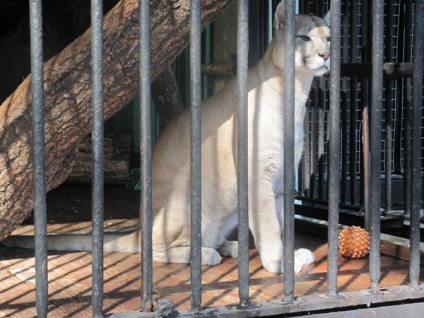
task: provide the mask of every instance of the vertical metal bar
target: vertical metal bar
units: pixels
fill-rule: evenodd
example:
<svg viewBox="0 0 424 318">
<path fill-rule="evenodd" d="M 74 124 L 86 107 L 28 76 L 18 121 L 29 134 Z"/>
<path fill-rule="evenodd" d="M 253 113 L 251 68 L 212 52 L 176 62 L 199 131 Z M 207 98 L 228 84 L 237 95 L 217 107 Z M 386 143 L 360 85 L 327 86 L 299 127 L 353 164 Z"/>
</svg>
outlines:
<svg viewBox="0 0 424 318">
<path fill-rule="evenodd" d="M 348 184 L 348 146 L 349 126 L 348 105 L 352 102 L 349 99 L 349 90 L 348 85 L 351 79 L 347 77 L 342 77 L 342 88 L 343 94 L 341 95 L 342 123 L 342 149 L 341 153 L 342 157 L 342 162 L 341 166 L 342 170 L 341 179 L 341 202 L 346 203 L 349 201 L 347 188 Z M 350 17 L 349 3 L 344 3 L 343 18 L 342 31 L 343 41 L 342 63 L 348 63 L 351 57 L 349 54 L 349 34 L 353 29 L 352 25 L 353 24 L 349 25 L 349 15 Z M 352 6 L 356 5 L 353 1 Z"/>
<path fill-rule="evenodd" d="M 370 96 L 369 92 L 370 82 L 369 78 L 364 78 L 361 82 L 361 97 L 362 109 L 361 113 L 362 127 L 362 147 L 363 155 L 361 159 L 363 159 L 363 172 L 361 175 L 361 196 L 363 200 L 363 204 L 365 209 L 365 227 L 368 232 L 370 229 L 370 210 L 369 206 L 370 180 L 369 176 L 370 172 L 369 147 L 369 106 Z M 361 44 L 363 48 L 361 52 L 362 58 L 361 62 L 370 62 L 370 31 L 372 24 L 372 17 L 370 17 L 370 13 L 372 4 L 372 1 L 362 2 L 362 7 L 361 36 L 362 40 Z"/>
<path fill-rule="evenodd" d="M 311 108 L 311 136 L 310 145 L 311 149 L 309 173 L 308 177 L 309 183 L 309 194 L 310 198 L 316 199 L 318 197 L 317 184 L 317 169 L 318 153 L 317 155 L 318 148 L 318 144 L 320 135 L 319 128 L 319 119 L 323 118 L 320 116 L 322 112 L 319 108 L 317 100 L 318 100 L 317 87 L 312 86 L 311 100 L 314 101 L 314 105 Z"/>
<path fill-rule="evenodd" d="M 340 191 L 339 187 L 340 183 L 340 89 L 340 59 L 341 15 L 341 4 L 339 0 L 333 0 L 331 3 L 331 17 L 330 21 L 331 35 L 331 50 L 330 71 L 330 97 L 329 146 L 329 158 L 328 175 L 329 173 L 328 194 L 329 222 L 328 235 L 328 292 L 331 297 L 337 295 L 337 277 L 338 255 L 338 233 L 339 213 Z"/>
<path fill-rule="evenodd" d="M 294 298 L 294 182 L 295 178 L 294 173 L 295 169 L 294 164 L 294 108 L 295 103 L 294 94 L 294 88 L 295 70 L 294 66 L 295 28 L 295 0 L 287 0 L 284 2 L 285 8 L 285 22 L 284 30 L 285 34 L 284 51 L 284 117 L 284 147 L 285 151 L 284 156 L 284 290 L 285 300 L 291 302 Z"/>
<path fill-rule="evenodd" d="M 93 105 L 92 113 L 93 117 L 92 146 L 93 177 L 92 182 L 92 299 L 93 317 L 103 317 L 102 313 L 103 301 L 103 231 L 104 209 L 104 139 L 103 106 L 104 101 L 103 92 L 103 37 L 102 33 L 103 21 L 103 4 L 101 0 L 91 0 L 92 48 L 92 81 L 93 89 L 92 93 Z"/>
<path fill-rule="evenodd" d="M 424 0 L 417 0 L 415 3 L 415 23 L 414 28 L 413 67 L 412 86 L 412 113 L 411 132 L 412 136 L 411 145 L 411 188 L 412 192 L 411 197 L 411 208 L 410 241 L 410 279 L 412 288 L 418 288 L 420 269 L 420 201 L 422 197 L 421 188 L 421 149 L 422 127 L 422 110 L 423 88 L 423 75 L 424 31 Z"/>
<path fill-rule="evenodd" d="M 393 80 L 386 80 L 386 91 L 385 124 L 385 170 L 385 211 L 388 212 L 391 210 L 392 202 L 392 195 L 391 197 L 392 189 L 392 124 L 393 86 Z M 392 55 L 393 47 L 393 41 L 394 41 L 392 36 L 388 36 L 386 39 L 386 61 L 394 62 Z M 386 17 L 387 22 L 385 22 L 390 35 L 392 33 L 393 23 L 393 5 L 388 5 L 387 8 L 388 11 Z"/>
<path fill-rule="evenodd" d="M 45 154 L 44 113 L 44 85 L 43 62 L 43 41 L 42 18 L 42 5 L 41 0 L 30 0 L 30 26 L 31 48 L 31 85 L 32 93 L 31 97 L 32 105 L 33 152 L 33 183 L 34 187 L 35 247 L 36 283 L 36 295 L 37 317 L 47 317 L 48 307 L 48 279 L 47 256 L 47 225 L 46 202 Z"/>
<path fill-rule="evenodd" d="M 325 95 L 325 79 L 321 77 L 318 80 L 319 89 L 318 90 L 318 101 L 319 101 L 317 110 L 318 112 L 318 145 L 317 150 L 318 155 L 316 158 L 318 167 L 318 171 L 317 190 L 315 193 L 319 199 L 325 200 L 324 188 L 325 176 L 324 177 L 325 169 L 325 164 L 327 157 L 325 150 Z"/>
<path fill-rule="evenodd" d="M 372 19 L 373 23 L 372 34 L 372 41 L 373 45 L 372 54 L 372 90 L 370 116 L 370 188 L 369 196 L 370 214 L 370 269 L 371 291 L 374 293 L 378 292 L 380 275 L 380 219 L 381 197 L 381 140 L 382 118 L 383 71 L 383 60 L 384 44 L 383 40 L 384 22 L 384 0 L 374 0 L 372 8 Z"/>
<path fill-rule="evenodd" d="M 404 103 L 403 105 L 404 109 L 404 203 L 405 215 L 409 216 L 411 212 L 411 192 L 412 194 L 411 185 L 411 121 L 411 88 L 411 78 L 406 78 L 404 81 L 403 99 Z M 411 32 L 405 31 L 405 42 L 404 47 L 409 49 L 404 50 L 404 62 L 412 62 L 412 52 L 410 48 L 412 47 L 412 36 Z M 405 30 L 412 30 L 412 5 L 411 1 L 405 1 Z"/>
<path fill-rule="evenodd" d="M 358 85 L 357 78 L 350 78 L 350 116 L 349 120 L 350 132 L 349 138 L 350 138 L 349 156 L 350 160 L 350 201 L 352 205 L 359 205 L 359 198 L 356 185 L 357 181 L 357 115 L 358 103 L 357 99 L 358 95 L 357 89 Z M 358 32 L 359 27 L 357 26 L 358 6 L 358 2 L 356 1 L 352 1 L 351 19 L 351 35 L 352 39 L 351 44 L 351 53 L 350 51 L 351 61 L 354 63 L 358 62 L 359 58 L 357 57 L 358 53 Z"/>
<path fill-rule="evenodd" d="M 311 144 L 310 137 L 310 123 L 309 125 L 310 120 L 311 108 L 310 103 L 307 103 L 306 119 L 304 121 L 304 150 L 300 165 L 301 173 L 299 173 L 299 187 L 298 192 L 301 197 L 309 196 L 309 169 L 310 171 L 309 161 Z"/>
<path fill-rule="evenodd" d="M 201 306 L 202 295 L 201 276 L 201 265 L 202 261 L 201 246 L 201 150 L 201 70 L 201 50 L 201 0 L 190 0 L 190 85 L 191 107 L 191 169 L 190 173 L 191 199 L 191 304 L 192 310 L 199 310 Z"/>
<path fill-rule="evenodd" d="M 211 61 L 211 46 L 212 48 L 211 41 L 211 26 L 207 26 L 205 30 L 205 42 L 204 47 L 205 45 L 204 54 L 204 63 L 205 65 L 209 65 Z M 202 95 L 203 99 L 207 99 L 209 94 L 208 85 L 208 75 L 204 74 L 202 79 L 203 81 L 202 86 Z"/>
<path fill-rule="evenodd" d="M 249 246 L 249 230 L 248 207 L 248 170 L 247 153 L 248 149 L 247 134 L 247 108 L 248 104 L 247 99 L 248 53 L 249 49 L 248 24 L 248 0 L 238 0 L 238 7 L 237 47 L 237 73 L 238 95 L 237 124 L 237 171 L 238 193 L 238 274 L 240 306 L 247 306 L 249 298 L 249 256 L 248 252 Z"/>
<path fill-rule="evenodd" d="M 140 23 L 139 27 L 140 39 L 139 57 L 140 91 L 140 126 L 140 130 L 141 178 L 142 190 L 141 195 L 140 210 L 143 236 L 142 241 L 142 309 L 149 312 L 153 309 L 152 296 L 153 291 L 152 284 L 152 181 L 152 166 L 151 162 L 152 152 L 151 102 L 151 73 L 150 32 L 150 1 L 139 0 L 139 9 Z"/>
</svg>

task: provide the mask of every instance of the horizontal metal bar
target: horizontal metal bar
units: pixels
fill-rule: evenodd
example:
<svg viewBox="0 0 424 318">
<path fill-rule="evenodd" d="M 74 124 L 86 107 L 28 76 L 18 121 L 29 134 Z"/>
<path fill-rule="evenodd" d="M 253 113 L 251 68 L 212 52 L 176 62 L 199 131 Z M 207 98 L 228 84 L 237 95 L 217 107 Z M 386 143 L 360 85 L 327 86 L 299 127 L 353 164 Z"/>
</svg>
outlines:
<svg viewBox="0 0 424 318">
<path fill-rule="evenodd" d="M 195 312 L 188 310 L 177 311 L 172 309 L 173 304 L 166 300 L 158 300 L 158 312 L 148 314 L 132 311 L 120 314 L 113 314 L 108 318 L 122 318 L 161 317 L 186 317 L 195 316 L 200 314 L 206 317 L 254 317 L 278 315 L 291 314 L 297 313 L 310 314 L 316 311 L 323 311 L 327 310 L 352 308 L 359 306 L 366 306 L 371 309 L 383 305 L 387 306 L 400 301 L 407 301 L 421 303 L 424 296 L 424 284 L 421 284 L 419 289 L 414 289 L 404 286 L 386 288 L 377 294 L 372 293 L 369 289 L 356 292 L 339 293 L 337 297 L 317 297 L 317 295 L 311 295 L 298 298 L 290 303 L 280 300 L 275 300 L 255 303 L 248 309 L 244 309 L 237 306 L 225 306 L 205 308 L 199 312 Z"/>
<path fill-rule="evenodd" d="M 384 77 L 387 78 L 412 77 L 414 67 L 412 63 L 384 63 L 382 68 Z M 372 63 L 346 63 L 341 65 L 341 76 L 360 77 L 372 77 Z"/>
<path fill-rule="evenodd" d="M 383 74 L 385 78 L 389 79 L 393 79 L 403 77 L 412 77 L 413 71 L 413 63 L 408 62 L 402 63 L 396 63 L 391 62 L 383 64 Z M 356 77 L 372 77 L 372 63 L 341 63 L 341 76 Z M 234 76 L 236 66 L 231 63 L 219 63 L 215 64 L 202 65 L 202 73 L 209 75 L 230 76 Z"/>
</svg>

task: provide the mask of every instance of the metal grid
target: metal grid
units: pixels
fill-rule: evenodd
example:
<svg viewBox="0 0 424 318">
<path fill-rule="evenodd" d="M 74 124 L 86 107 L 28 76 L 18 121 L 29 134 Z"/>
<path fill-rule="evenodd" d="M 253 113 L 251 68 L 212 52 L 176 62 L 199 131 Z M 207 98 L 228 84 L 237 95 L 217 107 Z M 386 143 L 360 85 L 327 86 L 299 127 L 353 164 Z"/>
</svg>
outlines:
<svg viewBox="0 0 424 318">
<path fill-rule="evenodd" d="M 342 187 L 341 198 L 344 205 L 362 209 L 366 201 L 361 190 L 366 172 L 364 164 L 364 135 L 368 129 L 364 118 L 370 119 L 369 113 L 371 96 L 370 91 L 371 81 L 371 49 L 369 44 L 371 25 L 369 17 L 371 5 L 361 0 L 342 2 L 342 12 L 341 55 L 342 63 L 341 96 L 341 159 Z M 411 75 L 402 74 L 396 78 L 384 77 L 382 100 L 383 99 L 381 141 L 381 180 L 385 187 L 383 207 L 388 211 L 406 200 L 402 197 L 392 198 L 392 179 L 409 179 L 408 153 L 410 139 L 407 119 L 411 108 Z M 308 117 L 305 123 L 305 149 L 303 161 L 299 174 L 298 192 L 301 197 L 310 199 L 327 200 L 328 140 L 328 80 L 321 78 L 314 81 L 310 96 Z M 392 0 L 384 2 L 384 63 L 404 63 L 411 62 L 414 36 L 414 31 L 415 1 Z M 305 1 L 300 7 L 301 12 L 312 12 L 322 15 L 328 6 L 327 2 L 317 2 Z M 361 66 L 357 63 L 368 63 L 368 71 L 351 69 L 343 72 L 343 66 Z M 424 138 L 421 138 L 422 167 L 424 163 Z M 407 183 L 404 191 L 409 192 Z"/>
<path fill-rule="evenodd" d="M 199 254 L 195 249 L 200 247 L 200 172 L 200 123 L 199 111 L 201 94 L 200 85 L 200 1 L 194 0 L 191 4 L 191 124 L 191 153 L 192 225 L 192 311 L 179 313 L 183 315 L 197 314 L 231 316 L 256 316 L 310 311 L 403 300 L 424 298 L 423 289 L 418 287 L 419 261 L 419 204 L 421 185 L 421 115 L 423 72 L 423 58 L 415 58 L 412 80 L 411 165 L 411 242 L 410 285 L 391 289 L 389 293 L 379 293 L 380 262 L 379 257 L 381 170 L 381 144 L 383 73 L 383 26 L 384 8 L 382 0 L 373 1 L 372 17 L 373 24 L 371 37 L 374 46 L 371 52 L 373 67 L 371 91 L 371 108 L 369 176 L 364 182 L 372 191 L 365 192 L 368 227 L 371 231 L 370 271 L 371 291 L 366 293 L 349 293 L 342 295 L 337 294 L 337 235 L 340 174 L 338 173 L 340 164 L 340 59 L 342 55 L 339 35 L 341 22 L 341 1 L 332 0 L 331 32 L 336 38 L 331 45 L 330 108 L 327 123 L 329 128 L 328 139 L 329 156 L 327 160 L 330 172 L 328 178 L 329 198 L 329 248 L 328 297 L 307 296 L 301 301 L 294 299 L 293 246 L 294 237 L 293 210 L 293 195 L 294 181 L 292 151 L 286 151 L 285 162 L 286 176 L 284 180 L 286 201 L 284 230 L 285 250 L 284 302 L 263 304 L 259 306 L 248 305 L 248 266 L 246 231 L 247 213 L 246 209 L 247 195 L 246 187 L 247 173 L 245 158 L 239 156 L 238 169 L 239 229 L 240 234 L 239 267 L 240 306 L 236 308 L 219 308 L 201 309 L 201 275 Z M 45 183 L 43 102 L 42 8 L 40 0 L 31 0 L 31 46 L 34 153 L 35 216 L 37 311 L 39 317 L 47 317 L 47 264 Z M 94 182 L 93 191 L 93 316 L 102 317 L 103 286 L 102 275 L 102 218 L 103 195 L 102 138 L 103 125 L 102 120 L 103 92 L 102 87 L 102 1 L 92 0 L 92 15 L 93 114 L 94 118 L 93 145 Z M 140 79 L 141 101 L 141 131 L 142 201 L 140 209 L 143 231 L 143 281 L 140 306 L 147 311 L 152 310 L 151 209 L 151 166 L 150 87 L 149 2 L 140 0 Z M 238 8 L 238 60 L 239 87 L 238 110 L 238 150 L 240 154 L 246 154 L 246 85 L 248 32 L 247 1 L 238 1 Z M 295 1 L 286 1 L 287 21 L 285 26 L 286 42 L 286 66 L 293 59 L 294 23 Z M 422 56 L 424 32 L 424 1 L 416 1 L 414 57 Z M 285 120 L 285 148 L 293 150 L 293 107 L 286 107 Z M 290 106 L 294 102 L 294 67 L 285 71 L 285 105 Z M 136 317 L 159 315 L 163 313 L 131 312 L 115 316 Z"/>
</svg>

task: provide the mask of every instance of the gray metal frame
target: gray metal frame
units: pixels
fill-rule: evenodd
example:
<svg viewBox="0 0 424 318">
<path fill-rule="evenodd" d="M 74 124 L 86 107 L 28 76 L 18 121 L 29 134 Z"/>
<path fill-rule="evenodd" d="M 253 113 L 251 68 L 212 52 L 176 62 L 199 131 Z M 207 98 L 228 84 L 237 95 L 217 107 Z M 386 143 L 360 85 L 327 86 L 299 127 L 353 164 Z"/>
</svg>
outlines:
<svg viewBox="0 0 424 318">
<path fill-rule="evenodd" d="M 421 111 L 423 76 L 424 0 L 415 0 L 415 37 L 412 74 L 413 84 L 411 176 L 411 241 L 410 286 L 401 286 L 383 290 L 379 287 L 380 271 L 380 211 L 381 201 L 380 163 L 382 108 L 383 58 L 383 21 L 384 13 L 382 0 L 373 0 L 372 59 L 372 95 L 369 158 L 370 176 L 367 197 L 368 226 L 371 234 L 370 268 L 371 290 L 339 294 L 337 290 L 337 227 L 339 222 L 340 182 L 339 168 L 340 164 L 340 64 L 341 4 L 339 0 L 331 1 L 331 26 L 332 38 L 331 49 L 329 147 L 329 212 L 328 295 L 294 298 L 294 205 L 294 138 L 293 134 L 294 120 L 294 62 L 295 0 L 286 0 L 285 51 L 286 60 L 285 81 L 285 154 L 284 161 L 286 174 L 284 180 L 285 197 L 284 252 L 284 299 L 255 304 L 249 303 L 248 237 L 247 130 L 248 0 L 238 0 L 238 60 L 237 64 L 238 82 L 237 148 L 239 223 L 239 306 L 231 307 L 201 308 L 201 191 L 201 121 L 200 110 L 201 98 L 200 45 L 201 35 L 201 0 L 191 0 L 190 46 L 191 146 L 191 247 L 191 310 L 178 312 L 171 310 L 168 302 L 162 299 L 156 312 L 149 312 L 153 309 L 152 250 L 151 230 L 152 222 L 151 149 L 152 145 L 150 103 L 150 2 L 140 0 L 140 61 L 141 127 L 141 181 L 142 185 L 140 214 L 143 235 L 142 254 L 142 266 L 141 307 L 145 312 L 129 312 L 111 317 L 134 317 L 175 315 L 242 316 L 261 316 L 279 314 L 300 314 L 318 310 L 341 310 L 358 306 L 367 306 L 407 300 L 420 301 L 424 300 L 424 286 L 419 284 L 419 225 L 421 189 Z M 30 0 L 33 129 L 34 133 L 34 164 L 35 240 L 37 312 L 39 317 L 46 317 L 48 308 L 46 210 L 44 123 L 43 116 L 44 103 L 43 86 L 42 11 L 41 0 Z M 92 0 L 92 18 L 93 140 L 93 281 L 92 300 L 94 317 L 102 317 L 103 289 L 103 132 L 102 0 Z M 379 308 L 379 312 L 389 313 L 390 309 Z M 400 311 L 407 305 L 393 305 Z M 422 309 L 422 303 L 412 306 Z"/>
</svg>

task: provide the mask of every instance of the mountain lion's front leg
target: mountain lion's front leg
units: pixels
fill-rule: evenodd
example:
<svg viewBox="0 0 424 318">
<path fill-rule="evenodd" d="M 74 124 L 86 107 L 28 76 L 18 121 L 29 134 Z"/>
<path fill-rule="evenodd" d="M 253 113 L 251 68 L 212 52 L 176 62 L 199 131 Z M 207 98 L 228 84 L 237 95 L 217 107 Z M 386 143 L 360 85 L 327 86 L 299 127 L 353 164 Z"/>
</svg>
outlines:
<svg viewBox="0 0 424 318">
<path fill-rule="evenodd" d="M 282 234 L 276 211 L 276 203 L 272 183 L 266 179 L 261 179 L 249 183 L 249 226 L 254 238 L 256 247 L 260 255 L 263 266 L 268 272 L 279 273 L 283 272 L 283 245 L 281 240 Z"/>
<path fill-rule="evenodd" d="M 296 250 L 294 254 L 294 272 L 300 272 L 303 266 L 311 264 L 315 261 L 315 257 L 313 253 L 309 250 L 304 248 L 299 248 L 301 249 Z M 283 229 L 284 223 L 284 199 L 283 195 L 279 195 L 276 199 L 277 215 L 279 219 L 279 224 L 281 229 Z M 283 230 L 280 231 L 283 233 Z"/>
<path fill-rule="evenodd" d="M 279 198 L 276 202 L 271 181 L 262 179 L 255 183 L 250 185 L 249 194 L 249 225 L 255 240 L 256 247 L 259 252 L 263 266 L 268 271 L 274 273 L 280 273 L 284 271 L 283 260 L 283 244 L 282 239 L 283 235 L 282 208 L 282 198 Z M 294 256 L 294 271 L 299 272 L 304 265 L 308 265 L 314 262 L 315 258 L 312 252 L 306 249 L 302 248 L 295 251 Z"/>
</svg>

